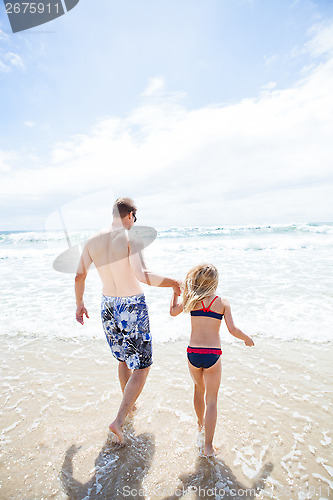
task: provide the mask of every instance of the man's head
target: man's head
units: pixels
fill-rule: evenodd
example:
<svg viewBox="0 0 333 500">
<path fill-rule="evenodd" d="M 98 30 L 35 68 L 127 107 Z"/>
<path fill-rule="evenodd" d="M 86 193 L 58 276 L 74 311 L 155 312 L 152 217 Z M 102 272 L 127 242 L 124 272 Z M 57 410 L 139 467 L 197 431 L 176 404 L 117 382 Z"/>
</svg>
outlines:
<svg viewBox="0 0 333 500">
<path fill-rule="evenodd" d="M 133 225 L 136 220 L 136 214 L 137 208 L 133 200 L 124 196 L 123 198 L 118 198 L 115 202 L 113 208 L 113 215 L 114 219 L 116 218 L 120 218 L 123 225 L 126 229 L 130 229 Z"/>
</svg>

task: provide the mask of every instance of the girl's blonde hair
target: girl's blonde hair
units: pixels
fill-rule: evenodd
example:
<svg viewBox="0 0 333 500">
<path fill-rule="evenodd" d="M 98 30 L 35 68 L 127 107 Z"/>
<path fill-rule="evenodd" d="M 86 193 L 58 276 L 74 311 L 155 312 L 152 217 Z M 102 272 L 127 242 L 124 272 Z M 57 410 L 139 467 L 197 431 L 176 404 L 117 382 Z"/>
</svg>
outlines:
<svg viewBox="0 0 333 500">
<path fill-rule="evenodd" d="M 183 295 L 183 309 L 186 313 L 192 311 L 198 303 L 205 298 L 215 293 L 218 285 L 218 271 L 214 265 L 210 264 L 201 264 L 192 268 L 187 274 L 185 279 Z"/>
</svg>

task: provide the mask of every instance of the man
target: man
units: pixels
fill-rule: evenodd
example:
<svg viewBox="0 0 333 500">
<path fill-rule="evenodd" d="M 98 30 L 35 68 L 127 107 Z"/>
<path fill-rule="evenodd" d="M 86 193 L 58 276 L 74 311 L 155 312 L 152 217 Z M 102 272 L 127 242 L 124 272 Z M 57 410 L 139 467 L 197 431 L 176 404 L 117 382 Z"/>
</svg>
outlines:
<svg viewBox="0 0 333 500">
<path fill-rule="evenodd" d="M 180 287 L 177 280 L 158 275 L 146 269 L 142 255 L 142 246 L 139 240 L 134 238 L 129 238 L 129 232 L 136 220 L 137 209 L 133 201 L 129 198 L 118 198 L 113 207 L 113 220 L 111 230 L 102 231 L 88 240 L 82 252 L 75 280 L 75 289 L 77 309 L 76 318 L 79 323 L 84 324 L 84 315 L 88 318 L 88 312 L 84 305 L 83 297 L 87 273 L 90 265 L 94 263 L 103 283 L 102 312 L 102 323 L 112 353 L 119 362 L 118 369 L 119 380 L 123 393 L 123 398 L 116 419 L 110 424 L 109 428 L 118 438 L 119 442 L 123 442 L 122 426 L 127 415 L 133 407 L 144 386 L 152 361 L 152 342 L 150 333 L 148 312 L 140 282 L 153 286 L 164 287 L 172 287 L 176 294 L 180 296 Z"/>
</svg>

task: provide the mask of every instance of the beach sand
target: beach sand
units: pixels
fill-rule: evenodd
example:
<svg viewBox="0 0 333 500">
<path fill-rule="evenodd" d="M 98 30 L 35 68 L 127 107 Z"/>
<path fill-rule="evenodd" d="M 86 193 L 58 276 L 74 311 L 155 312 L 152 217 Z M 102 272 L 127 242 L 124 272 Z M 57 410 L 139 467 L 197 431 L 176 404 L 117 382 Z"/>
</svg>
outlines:
<svg viewBox="0 0 333 500">
<path fill-rule="evenodd" d="M 314 344 L 255 339 L 255 348 L 248 348 L 241 342 L 223 343 L 222 380 L 218 404 L 218 419 L 215 437 L 217 456 L 209 459 L 200 457 L 202 436 L 198 435 L 192 401 L 193 386 L 187 368 L 185 341 L 154 343 L 154 362 L 145 387 L 138 401 L 139 408 L 127 422 L 125 430 L 127 445 L 122 448 L 114 444 L 108 430 L 108 425 L 115 416 L 121 400 L 121 393 L 117 378 L 117 364 L 104 339 L 67 340 L 25 337 L 2 337 L 1 362 L 1 442 L 0 495 L 2 499 L 93 498 L 139 498 L 154 499 L 177 498 L 274 498 L 278 499 L 333 498 L 332 437 L 332 346 L 328 344 Z"/>
</svg>

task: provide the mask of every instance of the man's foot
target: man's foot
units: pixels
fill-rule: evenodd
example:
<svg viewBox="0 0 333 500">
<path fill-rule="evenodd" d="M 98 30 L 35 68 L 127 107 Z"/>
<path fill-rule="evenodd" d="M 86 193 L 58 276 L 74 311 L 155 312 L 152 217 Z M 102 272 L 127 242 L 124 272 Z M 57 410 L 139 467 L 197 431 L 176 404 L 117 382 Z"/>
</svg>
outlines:
<svg viewBox="0 0 333 500">
<path fill-rule="evenodd" d="M 204 421 L 200 422 L 199 419 L 197 422 L 198 426 L 198 430 L 201 431 L 203 429 L 204 425 Z"/>
<path fill-rule="evenodd" d="M 128 421 L 133 420 L 133 419 L 135 415 L 138 410 L 138 407 L 135 403 L 134 405 L 130 411 L 127 415 L 125 419 L 125 421 Z"/>
<path fill-rule="evenodd" d="M 205 444 L 204 449 L 204 451 L 203 456 L 207 457 L 211 457 L 216 455 L 216 448 L 213 447 L 213 445 L 209 445 Z"/>
<path fill-rule="evenodd" d="M 113 421 L 109 426 L 110 431 L 116 436 L 119 443 L 123 444 L 123 435 L 121 427 L 118 425 L 116 421 Z"/>
</svg>

